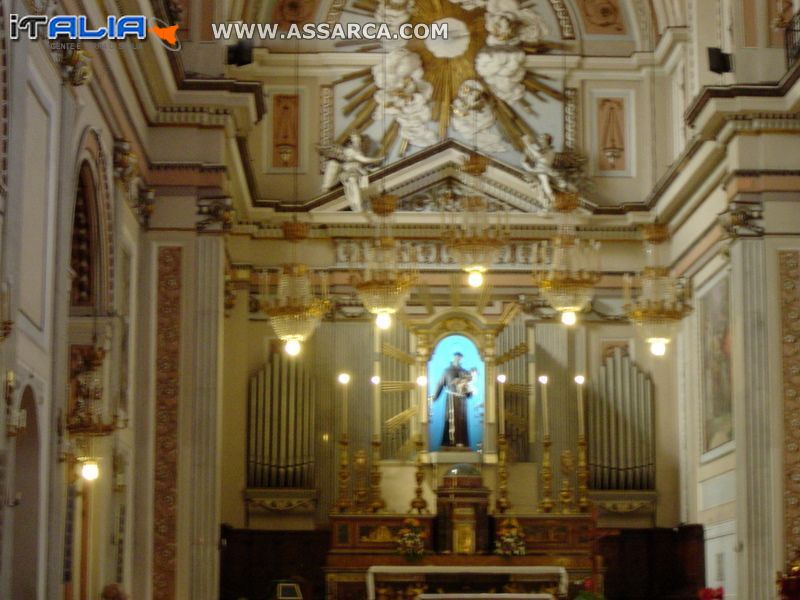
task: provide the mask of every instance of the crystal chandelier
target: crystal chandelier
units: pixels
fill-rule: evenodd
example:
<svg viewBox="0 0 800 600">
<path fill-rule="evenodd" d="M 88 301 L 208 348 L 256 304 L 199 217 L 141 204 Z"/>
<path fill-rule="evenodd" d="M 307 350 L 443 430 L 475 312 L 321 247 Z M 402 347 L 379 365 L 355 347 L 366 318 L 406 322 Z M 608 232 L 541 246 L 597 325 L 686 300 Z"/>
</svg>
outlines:
<svg viewBox="0 0 800 600">
<path fill-rule="evenodd" d="M 372 212 L 381 217 L 381 224 L 376 230 L 376 237 L 364 251 L 364 270 L 352 274 L 351 281 L 361 302 L 368 311 L 376 316 L 376 325 L 381 329 L 388 329 L 392 322 L 392 316 L 398 312 L 406 302 L 417 279 L 416 271 L 402 267 L 396 241 L 389 230 L 387 219 L 396 210 L 397 197 L 389 194 L 382 194 L 370 200 Z"/>
<path fill-rule="evenodd" d="M 551 307 L 560 313 L 562 323 L 573 326 L 577 321 L 577 314 L 587 308 L 594 294 L 594 287 L 601 277 L 600 264 L 599 243 L 592 241 L 586 242 L 578 237 L 573 215 L 578 206 L 578 195 L 570 192 L 556 191 L 552 209 L 558 213 L 559 224 L 557 234 L 551 241 L 535 244 L 533 250 L 533 276 L 541 294 Z"/>
<path fill-rule="evenodd" d="M 443 239 L 448 252 L 468 275 L 467 280 L 470 287 L 477 288 L 484 284 L 484 275 L 497 260 L 509 237 L 509 226 L 506 212 L 496 210 L 484 195 L 455 196 L 451 190 L 446 197 L 442 211 L 444 219 Z M 480 178 L 485 172 L 487 164 L 486 158 L 473 153 L 462 167 L 462 171 L 474 179 L 476 188 L 480 190 Z M 447 205 L 451 205 L 453 209 L 447 213 Z"/>
<path fill-rule="evenodd" d="M 662 224 L 651 224 L 643 226 L 643 234 L 645 250 L 645 267 L 635 280 L 626 273 L 623 282 L 624 311 L 645 341 L 649 344 L 651 353 L 656 356 L 663 356 L 666 352 L 667 346 L 674 336 L 681 320 L 691 312 L 691 290 L 688 282 L 670 276 L 666 258 L 662 254 L 663 245 L 669 238 L 668 228 Z M 637 298 L 633 298 L 632 289 L 634 285 L 640 289 Z"/>
<path fill-rule="evenodd" d="M 269 319 L 270 324 L 276 335 L 283 342 L 286 353 L 291 356 L 297 356 L 301 351 L 303 342 L 310 338 L 329 309 L 327 277 L 323 273 L 319 279 L 321 291 L 320 296 L 315 296 L 311 274 L 305 264 L 294 262 L 283 265 L 279 274 L 274 296 L 270 296 L 268 282 L 265 277 L 263 281 L 262 296 L 267 298 L 262 303 L 262 309 Z M 283 239 L 295 245 L 308 237 L 308 224 L 290 220 L 283 224 Z"/>
</svg>

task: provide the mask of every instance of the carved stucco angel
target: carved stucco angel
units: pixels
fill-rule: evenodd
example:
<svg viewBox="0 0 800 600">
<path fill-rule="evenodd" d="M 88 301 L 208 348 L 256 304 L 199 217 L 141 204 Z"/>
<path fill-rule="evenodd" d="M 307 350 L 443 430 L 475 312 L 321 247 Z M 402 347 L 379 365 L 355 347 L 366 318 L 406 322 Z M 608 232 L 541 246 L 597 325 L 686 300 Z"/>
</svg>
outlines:
<svg viewBox="0 0 800 600">
<path fill-rule="evenodd" d="M 365 154 L 362 147 L 363 139 L 359 133 L 350 134 L 349 140 L 342 145 L 319 146 L 320 153 L 328 159 L 325 168 L 322 186 L 322 191 L 327 191 L 335 185 L 337 180 L 342 183 L 345 196 L 353 212 L 359 212 L 363 211 L 362 191 L 368 187 L 370 166 L 383 161 L 384 157 L 370 157 Z"/>
<path fill-rule="evenodd" d="M 431 119 L 431 108 L 429 102 L 433 89 L 431 84 L 423 79 L 424 73 L 420 56 L 404 48 L 398 48 L 389 53 L 383 63 L 375 65 L 372 70 L 374 80 L 378 88 L 374 98 L 378 105 L 373 116 L 376 121 L 382 121 L 385 115 L 395 118 L 399 126 L 400 136 L 413 146 L 426 147 L 436 142 L 436 135 L 428 126 Z"/>
<path fill-rule="evenodd" d="M 463 82 L 459 88 L 458 93 L 451 106 L 452 110 L 451 123 L 454 129 L 465 137 L 468 142 L 472 142 L 483 151 L 496 152 L 503 152 L 508 150 L 508 146 L 497 131 L 495 127 L 495 117 L 490 105 L 488 97 L 481 83 L 473 78 Z"/>
<path fill-rule="evenodd" d="M 541 134 L 533 138 L 527 135 L 523 136 L 524 154 L 521 163 L 522 167 L 538 181 L 542 197 L 547 206 L 551 206 L 554 199 L 554 189 L 571 192 L 580 192 L 589 187 L 589 181 L 585 171 L 586 161 L 584 156 L 573 150 L 567 150 L 563 152 L 556 152 L 552 145 L 552 137 L 548 134 Z"/>
<path fill-rule="evenodd" d="M 486 6 L 485 26 L 488 35 L 486 42 L 488 46 L 516 46 L 523 42 L 533 44 L 540 43 L 548 32 L 545 22 L 532 8 L 520 8 L 518 0 L 489 0 Z"/>
</svg>

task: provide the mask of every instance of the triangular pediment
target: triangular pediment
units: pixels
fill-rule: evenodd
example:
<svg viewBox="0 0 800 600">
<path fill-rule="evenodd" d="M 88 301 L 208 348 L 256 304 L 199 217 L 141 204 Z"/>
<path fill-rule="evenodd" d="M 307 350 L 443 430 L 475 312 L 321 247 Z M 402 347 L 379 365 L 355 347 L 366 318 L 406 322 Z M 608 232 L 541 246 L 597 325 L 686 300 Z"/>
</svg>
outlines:
<svg viewBox="0 0 800 600">
<path fill-rule="evenodd" d="M 384 193 L 393 194 L 399 197 L 398 213 L 415 213 L 440 212 L 442 194 L 450 190 L 456 194 L 480 195 L 489 198 L 497 209 L 523 213 L 540 214 L 545 212 L 545 206 L 536 183 L 530 182 L 522 171 L 489 157 L 486 174 L 477 179 L 461 171 L 460 166 L 469 155 L 474 151 L 454 140 L 448 140 L 394 162 L 371 173 L 369 177 L 369 189 L 364 193 L 365 198 Z M 351 212 L 341 184 L 337 184 L 334 188 L 311 199 L 299 208 L 296 203 L 290 207 L 275 203 L 261 202 L 259 206 L 272 208 L 277 211 L 298 210 L 314 213 L 347 213 Z"/>
</svg>

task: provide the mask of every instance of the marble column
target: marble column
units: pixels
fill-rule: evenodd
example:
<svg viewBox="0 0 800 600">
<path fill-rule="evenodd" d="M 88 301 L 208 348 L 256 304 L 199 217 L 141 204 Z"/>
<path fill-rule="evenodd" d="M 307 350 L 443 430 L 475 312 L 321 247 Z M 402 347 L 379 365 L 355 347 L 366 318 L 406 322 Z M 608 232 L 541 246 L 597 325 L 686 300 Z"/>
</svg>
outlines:
<svg viewBox="0 0 800 600">
<path fill-rule="evenodd" d="M 218 236 L 199 236 L 195 242 L 196 264 L 194 332 L 195 337 L 194 354 L 194 390 L 191 412 L 192 444 L 191 477 L 191 550 L 190 597 L 196 600 L 213 600 L 219 595 L 219 558 L 218 551 L 219 529 L 219 475 L 218 452 L 219 407 L 221 403 L 220 350 L 222 327 L 222 307 L 224 272 L 223 253 L 223 239 Z"/>
<path fill-rule="evenodd" d="M 741 550 L 738 556 L 739 587 L 738 596 L 750 600 L 767 600 L 774 597 L 775 560 L 772 541 L 778 532 L 773 529 L 773 514 L 772 481 L 781 474 L 771 459 L 770 400 L 767 318 L 768 303 L 770 291 L 767 284 L 766 251 L 764 239 L 740 238 L 731 245 L 731 317 L 732 333 L 734 438 L 736 445 L 737 500 L 736 505 L 737 528 Z"/>
</svg>

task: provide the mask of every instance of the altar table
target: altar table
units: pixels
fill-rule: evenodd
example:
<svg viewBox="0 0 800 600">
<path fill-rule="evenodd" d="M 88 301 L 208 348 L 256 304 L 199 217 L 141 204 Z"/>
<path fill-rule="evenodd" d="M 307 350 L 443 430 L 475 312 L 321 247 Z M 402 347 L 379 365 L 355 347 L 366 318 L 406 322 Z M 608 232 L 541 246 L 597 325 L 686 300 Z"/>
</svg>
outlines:
<svg viewBox="0 0 800 600">
<path fill-rule="evenodd" d="M 405 566 L 372 566 L 367 569 L 367 591 L 369 600 L 375 600 L 375 576 L 397 574 L 408 575 L 419 574 L 423 575 L 428 574 L 495 574 L 512 575 L 557 576 L 559 595 L 566 596 L 568 589 L 568 579 L 567 570 L 563 567 L 539 566 L 471 566 L 467 567 L 455 566 L 433 566 L 429 565 L 421 566 L 409 565 Z M 428 594 L 427 597 L 434 598 L 459 598 L 463 597 L 506 598 L 510 595 L 484 594 L 469 596 L 462 594 L 448 595 L 450 596 Z M 528 594 L 517 597 L 528 598 L 541 598 L 546 599 L 553 598 L 548 594 L 534 595 Z"/>
</svg>

